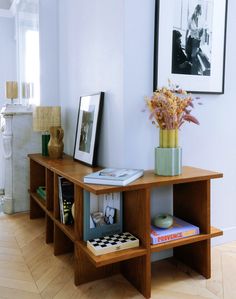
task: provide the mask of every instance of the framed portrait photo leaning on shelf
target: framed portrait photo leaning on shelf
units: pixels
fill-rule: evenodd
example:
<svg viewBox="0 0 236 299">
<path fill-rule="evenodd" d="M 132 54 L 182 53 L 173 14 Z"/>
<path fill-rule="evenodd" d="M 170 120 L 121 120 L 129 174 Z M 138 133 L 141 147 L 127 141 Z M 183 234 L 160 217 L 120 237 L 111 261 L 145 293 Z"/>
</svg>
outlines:
<svg viewBox="0 0 236 299">
<path fill-rule="evenodd" d="M 225 52 L 226 40 L 227 8 L 227 0 L 156 0 L 155 19 L 154 52 L 154 91 L 158 88 L 168 85 L 168 80 L 175 84 L 179 85 L 184 90 L 195 93 L 213 93 L 220 94 L 224 93 Z"/>
<path fill-rule="evenodd" d="M 83 96 L 80 97 L 78 116 L 77 121 L 75 141 L 73 158 L 83 163 L 91 166 L 95 166 L 97 162 L 97 153 L 99 138 L 103 106 L 104 96 L 104 92 L 100 92 L 95 94 Z"/>
</svg>

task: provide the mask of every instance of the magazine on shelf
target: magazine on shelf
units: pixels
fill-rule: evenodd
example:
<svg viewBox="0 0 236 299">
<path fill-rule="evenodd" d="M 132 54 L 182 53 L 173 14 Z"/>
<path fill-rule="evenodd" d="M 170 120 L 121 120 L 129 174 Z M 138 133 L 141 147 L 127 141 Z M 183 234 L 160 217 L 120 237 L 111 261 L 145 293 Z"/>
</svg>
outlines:
<svg viewBox="0 0 236 299">
<path fill-rule="evenodd" d="M 99 171 L 90 174 L 85 176 L 84 178 L 84 182 L 92 184 L 111 185 L 124 186 L 134 181 L 142 176 L 144 171 L 141 169 L 128 169 L 124 168 L 120 169 L 114 168 L 106 168 Z"/>
<path fill-rule="evenodd" d="M 199 232 L 199 227 L 196 226 L 176 217 L 174 217 L 174 221 L 172 226 L 170 228 L 166 229 L 156 227 L 152 225 L 151 226 L 151 244 L 157 244 L 175 240 L 188 237 L 190 236 L 197 235 L 201 232 Z"/>
<path fill-rule="evenodd" d="M 59 182 L 59 197 L 60 215 L 60 219 L 63 224 L 72 224 L 73 222 L 73 218 L 71 210 L 72 206 L 72 205 L 74 202 L 74 184 L 66 179 L 62 177 L 58 177 Z"/>
<path fill-rule="evenodd" d="M 125 233 L 116 234 L 99 238 L 97 238 L 87 241 L 87 246 L 90 251 L 96 256 L 112 252 L 130 248 L 138 247 L 139 245 L 139 239 L 138 239 L 134 236 L 128 232 L 123 232 Z"/>
</svg>

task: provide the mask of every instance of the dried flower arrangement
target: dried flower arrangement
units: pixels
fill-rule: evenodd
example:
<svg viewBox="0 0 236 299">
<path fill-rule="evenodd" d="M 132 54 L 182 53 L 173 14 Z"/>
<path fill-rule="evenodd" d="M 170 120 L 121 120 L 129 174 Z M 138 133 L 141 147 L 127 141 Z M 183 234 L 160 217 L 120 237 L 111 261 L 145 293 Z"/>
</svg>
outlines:
<svg viewBox="0 0 236 299">
<path fill-rule="evenodd" d="M 193 98 L 192 95 L 183 90 L 177 85 L 172 84 L 169 80 L 169 88 L 165 87 L 159 89 L 154 92 L 151 98 L 146 97 L 145 100 L 148 107 L 151 113 L 149 118 L 152 120 L 152 123 L 161 129 L 165 129 L 169 130 L 178 129 L 182 126 L 185 121 L 192 122 L 196 124 L 199 124 L 198 120 L 191 114 L 192 108 L 194 108 L 193 101 L 200 98 Z"/>
</svg>

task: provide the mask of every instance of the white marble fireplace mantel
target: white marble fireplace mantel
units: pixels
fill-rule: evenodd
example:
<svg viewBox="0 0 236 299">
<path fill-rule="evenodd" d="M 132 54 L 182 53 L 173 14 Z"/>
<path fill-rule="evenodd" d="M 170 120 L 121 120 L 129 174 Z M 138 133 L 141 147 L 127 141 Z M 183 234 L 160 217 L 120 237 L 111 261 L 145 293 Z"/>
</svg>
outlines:
<svg viewBox="0 0 236 299">
<path fill-rule="evenodd" d="M 4 168 L 5 183 L 4 184 L 3 211 L 8 214 L 16 212 L 27 211 L 29 208 L 29 198 L 28 194 L 29 178 L 29 163 L 27 157 L 28 153 L 36 152 L 40 152 L 41 145 L 40 142 L 41 141 L 39 133 L 32 132 L 32 108 L 18 104 L 9 104 L 2 108 L 0 113 L 3 120 L 2 123 L 2 138 L 3 142 Z"/>
</svg>

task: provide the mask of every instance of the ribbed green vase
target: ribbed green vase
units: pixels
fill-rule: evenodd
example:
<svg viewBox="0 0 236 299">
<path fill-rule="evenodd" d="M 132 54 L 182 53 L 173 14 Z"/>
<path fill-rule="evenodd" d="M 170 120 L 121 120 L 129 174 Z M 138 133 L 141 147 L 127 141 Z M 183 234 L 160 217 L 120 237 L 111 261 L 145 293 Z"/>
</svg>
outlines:
<svg viewBox="0 0 236 299">
<path fill-rule="evenodd" d="M 171 176 L 180 175 L 182 172 L 182 151 L 181 147 L 178 146 L 178 129 L 170 129 L 172 130 L 164 129 L 160 129 L 159 136 L 159 147 L 155 147 L 155 174 L 162 176 Z"/>
</svg>

